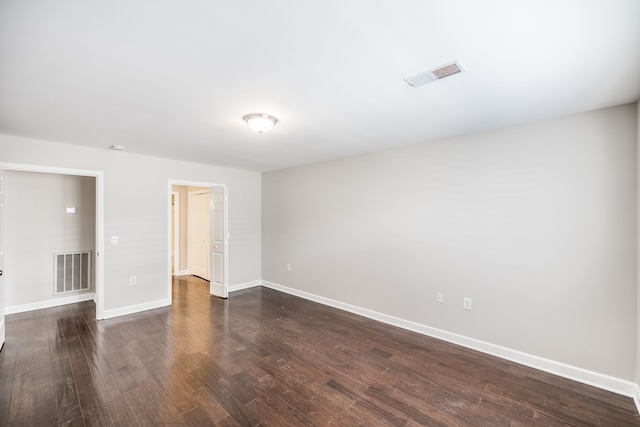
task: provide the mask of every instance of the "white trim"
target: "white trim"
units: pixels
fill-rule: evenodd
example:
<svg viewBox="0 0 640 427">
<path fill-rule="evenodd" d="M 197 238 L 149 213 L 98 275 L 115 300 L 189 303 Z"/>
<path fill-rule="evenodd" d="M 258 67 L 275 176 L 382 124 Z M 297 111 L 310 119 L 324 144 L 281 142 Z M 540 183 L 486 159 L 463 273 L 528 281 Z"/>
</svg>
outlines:
<svg viewBox="0 0 640 427">
<path fill-rule="evenodd" d="M 432 337 L 475 350 L 556 375 L 626 396 L 633 397 L 640 412 L 640 390 L 636 384 L 630 381 L 591 371 L 497 345 L 396 317 L 313 294 L 263 280 L 261 285 L 266 287 L 336 308 L 391 325 Z"/>
<path fill-rule="evenodd" d="M 251 288 L 261 286 L 262 282 L 259 280 L 254 280 L 256 281 L 247 282 L 234 285 L 229 285 L 228 290 L 230 293 L 233 292 Z"/>
<path fill-rule="evenodd" d="M 634 384 L 635 386 L 635 388 L 633 396 L 632 396 L 637 410 L 640 414 L 640 387 L 638 384 Z"/>
<path fill-rule="evenodd" d="M 95 277 L 96 283 L 94 284 L 95 288 L 96 296 L 95 300 L 96 304 L 96 319 L 100 320 L 104 318 L 104 304 L 105 300 L 104 291 L 104 217 L 104 172 L 98 172 L 96 178 L 96 239 L 95 243 L 96 247 L 95 256 Z"/>
<path fill-rule="evenodd" d="M 0 169 L 27 172 L 46 173 L 94 177 L 96 181 L 95 195 L 96 199 L 95 226 L 95 271 L 95 289 L 96 311 L 96 319 L 103 319 L 104 309 L 104 256 L 101 255 L 104 253 L 104 172 L 100 171 L 57 167 L 37 165 L 0 162 Z"/>
<path fill-rule="evenodd" d="M 174 266 L 173 273 L 175 274 L 179 271 L 180 263 L 180 193 L 178 192 L 172 191 L 171 196 L 174 202 L 173 206 L 174 206 L 173 212 L 174 216 L 172 225 L 174 232 L 171 239 L 175 239 L 175 254 L 173 254 L 173 262 Z"/>
<path fill-rule="evenodd" d="M 186 269 L 184 270 L 180 270 L 176 273 L 173 275 L 175 276 L 190 275 L 190 270 Z"/>
<path fill-rule="evenodd" d="M 225 184 L 223 187 L 223 195 L 224 199 L 223 202 L 224 210 L 223 225 L 224 243 L 223 241 L 224 249 L 224 255 L 223 260 L 224 264 L 223 271 L 223 281 L 222 298 L 228 298 L 229 289 L 229 278 L 228 280 L 229 272 L 229 223 L 229 212 L 228 199 L 229 187 Z M 213 202 L 212 205 L 212 242 L 213 240 L 213 218 Z"/>
<path fill-rule="evenodd" d="M 167 221 L 168 227 L 167 238 L 168 236 L 167 247 L 168 258 L 167 265 L 167 271 L 168 283 L 167 298 L 170 305 L 172 301 L 172 248 L 172 231 L 172 223 L 171 200 L 171 196 L 173 192 L 172 180 L 168 180 L 168 192 L 167 215 Z"/>
<path fill-rule="evenodd" d="M 44 309 L 54 307 L 86 301 L 95 300 L 95 292 L 85 293 L 76 295 L 37 302 L 5 307 L 5 315 L 13 314 L 36 310 Z"/>
<path fill-rule="evenodd" d="M 0 271 L 4 269 L 4 203 L 4 182 L 5 176 L 4 169 L 0 167 Z M 6 339 L 5 310 L 4 277 L 0 277 L 0 350 L 1 350 Z"/>
<path fill-rule="evenodd" d="M 102 173 L 97 171 L 91 170 L 78 169 L 58 167 L 14 163 L 0 162 L 0 167 L 9 170 L 27 172 L 46 173 L 66 175 L 91 176 L 96 176 L 96 173 Z"/>
<path fill-rule="evenodd" d="M 104 315 L 104 319 L 108 319 L 121 316 L 132 314 L 163 307 L 170 306 L 172 301 L 169 299 L 162 299 L 160 300 L 152 301 L 144 303 L 123 307 L 115 309 L 105 310 Z"/>
</svg>

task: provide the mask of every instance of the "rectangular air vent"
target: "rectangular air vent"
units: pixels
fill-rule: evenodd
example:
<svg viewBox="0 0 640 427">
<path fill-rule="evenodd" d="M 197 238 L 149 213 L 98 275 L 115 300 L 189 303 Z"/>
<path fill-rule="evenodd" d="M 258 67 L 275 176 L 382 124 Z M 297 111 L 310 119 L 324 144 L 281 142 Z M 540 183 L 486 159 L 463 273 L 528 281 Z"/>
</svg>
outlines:
<svg viewBox="0 0 640 427">
<path fill-rule="evenodd" d="M 91 251 L 59 253 L 54 254 L 55 260 L 55 281 L 54 288 L 55 294 L 60 294 L 77 291 L 88 290 L 91 284 L 90 267 L 90 257 Z"/>
<path fill-rule="evenodd" d="M 404 81 L 412 87 L 416 88 L 441 79 L 463 72 L 464 70 L 460 62 L 457 60 L 452 62 L 435 68 L 430 70 L 404 79 Z"/>
</svg>

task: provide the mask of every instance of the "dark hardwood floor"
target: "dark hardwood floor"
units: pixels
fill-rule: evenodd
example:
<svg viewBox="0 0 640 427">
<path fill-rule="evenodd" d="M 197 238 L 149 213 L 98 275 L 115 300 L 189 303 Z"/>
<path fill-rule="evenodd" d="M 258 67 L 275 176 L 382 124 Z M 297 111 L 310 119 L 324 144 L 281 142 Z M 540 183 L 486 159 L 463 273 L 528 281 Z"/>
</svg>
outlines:
<svg viewBox="0 0 640 427">
<path fill-rule="evenodd" d="M 89 302 L 7 316 L 7 340 L 0 356 L 0 425 L 140 426 L 173 425 L 204 426 L 307 426 L 378 426 L 459 426 L 530 425 L 619 426 L 640 425 L 640 419 L 631 399 L 459 347 L 264 288 L 255 288 L 235 293 L 226 301 L 208 296 L 208 284 L 196 278 L 174 280 L 174 306 L 99 322 L 95 320 L 94 304 Z"/>
</svg>

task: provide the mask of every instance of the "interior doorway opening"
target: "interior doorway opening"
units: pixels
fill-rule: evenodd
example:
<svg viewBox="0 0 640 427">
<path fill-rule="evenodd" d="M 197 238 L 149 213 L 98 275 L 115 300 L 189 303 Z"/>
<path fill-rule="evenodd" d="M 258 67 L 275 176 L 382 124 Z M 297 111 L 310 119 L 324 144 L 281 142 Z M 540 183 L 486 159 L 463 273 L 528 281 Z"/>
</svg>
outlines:
<svg viewBox="0 0 640 427">
<path fill-rule="evenodd" d="M 169 180 L 168 201 L 168 236 L 168 295 L 172 301 L 172 282 L 174 276 L 192 275 L 208 280 L 211 295 L 228 298 L 228 276 L 227 271 L 228 259 L 228 191 L 227 186 L 223 184 L 173 180 Z"/>
<path fill-rule="evenodd" d="M 94 178 L 83 181 L 93 188 L 86 188 L 92 195 L 91 207 L 94 212 L 89 216 L 84 216 L 90 223 L 92 236 L 90 247 L 84 248 L 92 252 L 91 280 L 93 284 L 93 292 L 48 299 L 37 298 L 33 303 L 21 304 L 12 307 L 12 312 L 17 312 L 45 308 L 77 301 L 89 296 L 95 301 L 96 319 L 104 319 L 104 291 L 103 287 L 104 273 L 103 251 L 104 247 L 104 224 L 103 217 L 104 195 L 103 172 L 95 171 L 33 165 L 6 163 L 0 163 L 0 169 L 9 172 L 48 174 L 52 176 L 73 176 L 81 178 Z M 77 206 L 65 206 L 63 215 L 81 216 Z M 4 318 L 6 302 L 3 297 L 0 301 L 0 315 Z M 0 241 L 0 247 L 5 255 L 10 250 Z M 11 286 L 11 283 L 0 282 L 0 286 Z M 3 189 L 6 196 L 7 185 L 3 185 Z M 11 209 L 5 202 L 4 208 Z M 5 223 L 5 232 L 9 225 Z M 4 240 L 4 236 L 0 236 L 0 240 Z M 85 205 L 84 211 L 89 207 Z M 5 291 L 1 287 L 0 292 Z M 53 253 L 50 258 L 53 260 Z M 47 270 L 54 271 L 53 268 Z"/>
</svg>

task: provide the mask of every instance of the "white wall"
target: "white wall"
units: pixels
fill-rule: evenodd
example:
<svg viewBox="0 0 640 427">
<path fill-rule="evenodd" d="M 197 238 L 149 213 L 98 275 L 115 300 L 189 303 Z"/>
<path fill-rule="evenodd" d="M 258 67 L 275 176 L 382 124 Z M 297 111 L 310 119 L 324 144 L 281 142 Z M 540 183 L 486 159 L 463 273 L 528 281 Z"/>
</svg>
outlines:
<svg viewBox="0 0 640 427">
<path fill-rule="evenodd" d="M 264 174 L 262 198 L 262 279 L 331 299 L 626 380 L 634 380 L 636 341 L 636 105 L 626 105 L 527 125 L 449 139 Z M 473 298 L 473 311 L 463 310 L 463 297 Z M 444 292 L 444 304 L 435 303 L 436 291 Z M 292 265 L 291 273 L 286 271 L 286 262 Z"/>
<path fill-rule="evenodd" d="M 95 149 L 71 145 L 0 135 L 0 162 L 29 164 L 100 171 L 104 171 L 104 196 L 105 262 L 104 307 L 106 311 L 168 299 L 169 249 L 169 179 L 225 184 L 229 185 L 229 285 L 245 283 L 260 279 L 260 201 L 261 177 L 260 173 L 171 160 L 106 149 Z M 109 236 L 119 236 L 119 243 L 116 247 L 109 244 Z M 137 275 L 137 285 L 128 285 L 128 277 Z M 7 287 L 12 285 L 4 281 Z"/>
<path fill-rule="evenodd" d="M 6 250 L 5 265 L 5 299 L 7 307 L 32 304 L 66 297 L 70 294 L 55 295 L 54 282 L 54 253 L 89 250 L 95 253 L 95 178 L 40 173 L 5 171 L 5 230 L 4 241 Z M 77 214 L 66 214 L 66 207 L 76 207 Z"/>
</svg>

